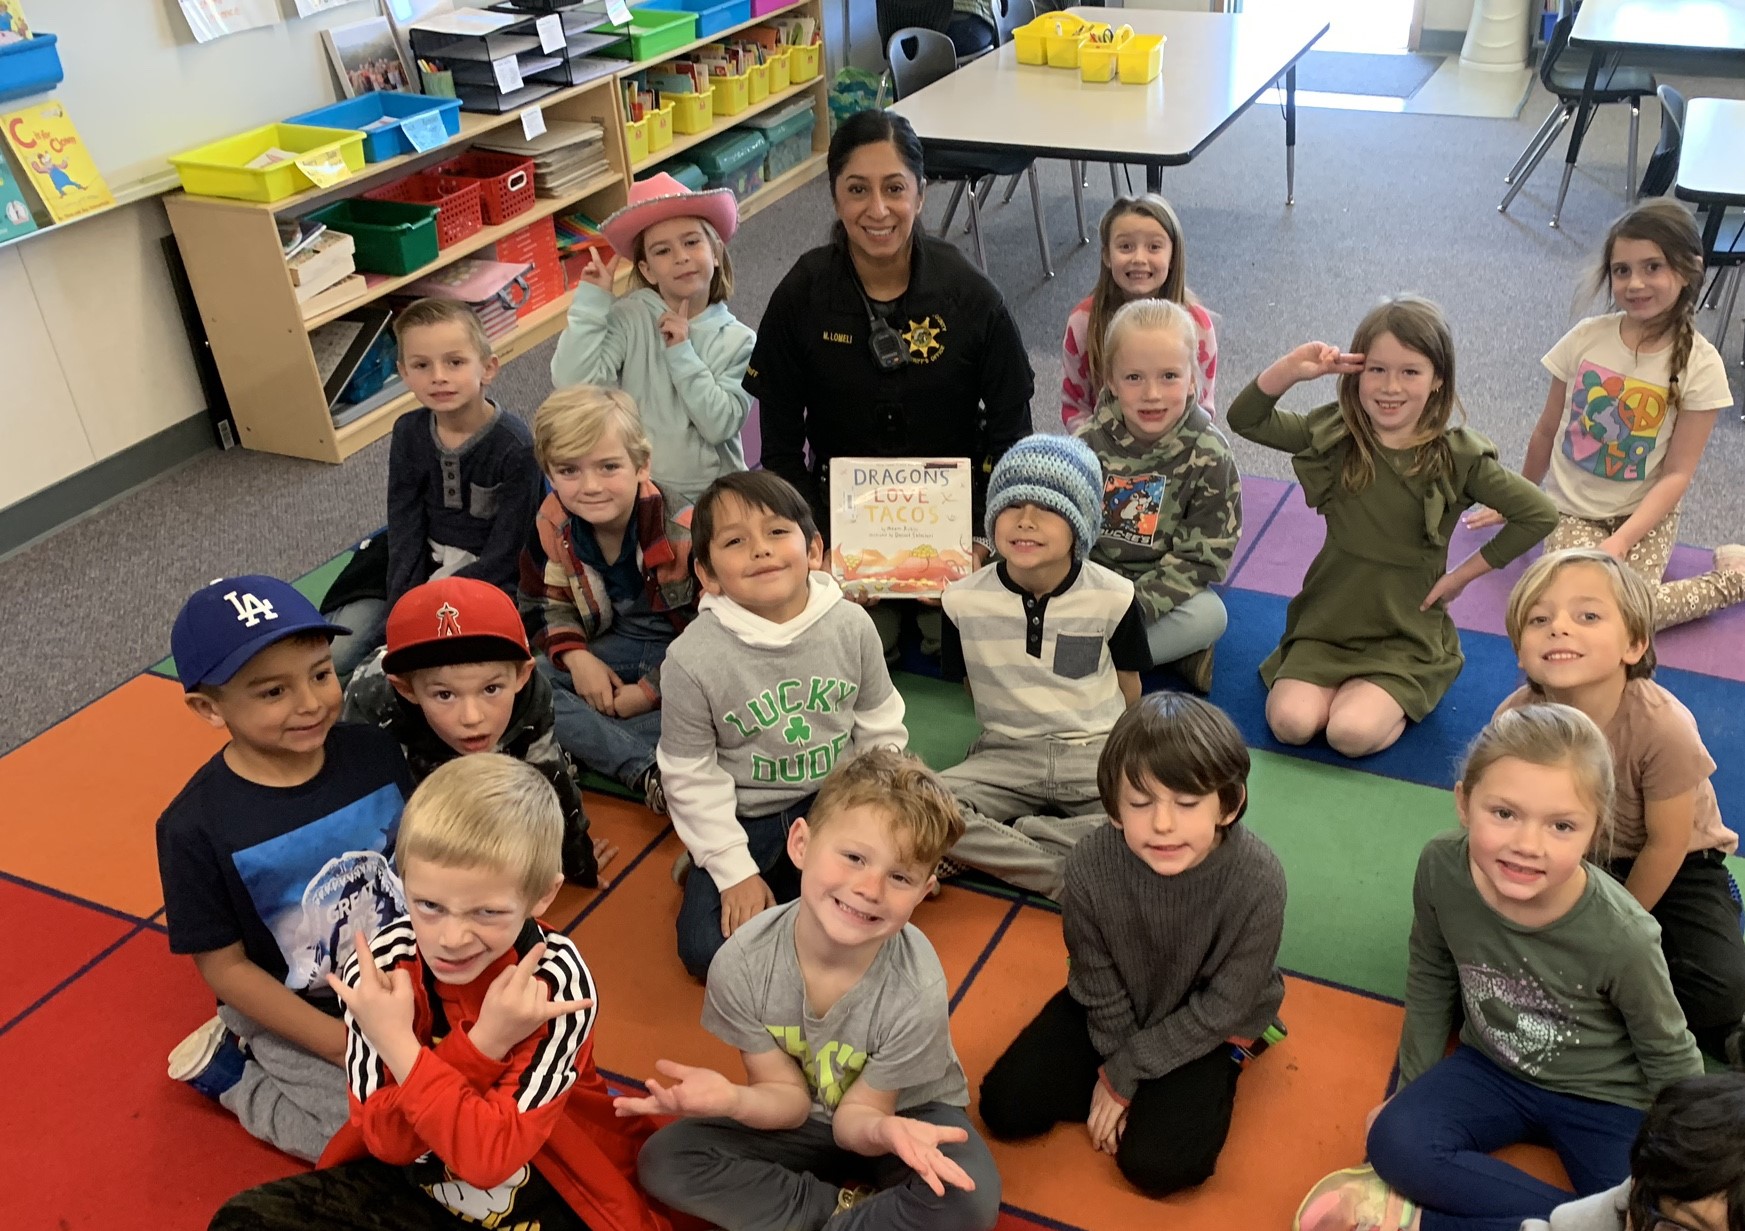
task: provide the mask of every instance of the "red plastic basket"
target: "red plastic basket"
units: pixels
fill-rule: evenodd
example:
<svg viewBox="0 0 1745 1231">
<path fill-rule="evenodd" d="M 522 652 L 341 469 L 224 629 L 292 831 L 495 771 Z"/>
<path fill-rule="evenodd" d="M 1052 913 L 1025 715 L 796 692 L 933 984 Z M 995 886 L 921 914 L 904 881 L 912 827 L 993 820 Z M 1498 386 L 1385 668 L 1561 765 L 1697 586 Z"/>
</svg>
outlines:
<svg viewBox="0 0 1745 1231">
<path fill-rule="evenodd" d="M 447 248 L 481 230 L 484 222 L 481 206 L 481 187 L 479 181 L 443 178 L 429 173 L 416 173 L 363 194 L 370 199 L 438 206 L 437 231 L 439 248 Z"/>
<path fill-rule="evenodd" d="M 431 170 L 438 175 L 479 183 L 483 215 L 487 225 L 499 225 L 532 208 L 535 199 L 534 162 L 514 156 L 474 150 L 439 164 Z"/>
</svg>

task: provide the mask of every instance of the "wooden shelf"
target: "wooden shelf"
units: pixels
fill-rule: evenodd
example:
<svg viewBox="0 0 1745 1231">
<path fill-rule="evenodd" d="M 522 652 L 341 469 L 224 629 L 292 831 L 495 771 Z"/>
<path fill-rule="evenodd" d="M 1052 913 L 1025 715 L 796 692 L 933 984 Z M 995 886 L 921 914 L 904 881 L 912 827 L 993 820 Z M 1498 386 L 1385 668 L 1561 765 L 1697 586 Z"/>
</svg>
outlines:
<svg viewBox="0 0 1745 1231">
<path fill-rule="evenodd" d="M 643 159 L 631 164 L 632 174 L 638 173 L 668 160 L 677 154 L 743 123 L 747 119 L 778 106 L 814 89 L 823 78 L 819 76 L 769 95 L 762 101 L 733 116 L 724 116 L 702 132 L 691 134 L 676 134 L 673 142 Z"/>
<path fill-rule="evenodd" d="M 436 260 L 407 274 L 383 278 L 370 284 L 366 292 L 358 297 L 305 320 L 305 328 L 311 331 L 428 275 L 432 272 L 521 230 L 533 222 L 571 207 L 593 195 L 621 185 L 622 179 L 614 171 L 595 178 L 578 191 L 555 198 L 537 198 L 532 208 L 517 215 L 506 223 L 485 227 L 468 238 L 440 251 Z"/>
</svg>

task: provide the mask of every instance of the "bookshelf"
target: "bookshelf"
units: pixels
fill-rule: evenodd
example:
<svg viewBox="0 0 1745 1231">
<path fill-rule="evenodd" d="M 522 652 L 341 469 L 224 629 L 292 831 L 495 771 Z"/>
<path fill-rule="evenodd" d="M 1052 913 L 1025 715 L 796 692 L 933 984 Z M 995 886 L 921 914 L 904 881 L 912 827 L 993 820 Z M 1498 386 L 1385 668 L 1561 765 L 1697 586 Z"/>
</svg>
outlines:
<svg viewBox="0 0 1745 1231">
<path fill-rule="evenodd" d="M 600 219 L 626 204 L 632 176 L 772 107 L 809 94 L 817 112 L 812 156 L 740 202 L 741 218 L 753 215 L 816 176 L 823 167 L 829 134 L 828 73 L 771 95 L 737 116 L 721 118 L 704 133 L 677 136 L 672 144 L 633 164 L 627 159 L 620 79 L 781 15 L 809 15 L 822 25 L 821 0 L 798 1 L 649 61 L 628 63 L 614 74 L 546 96 L 537 103 L 549 120 L 601 123 L 610 171 L 560 198 L 537 197 L 532 209 L 441 251 L 434 263 L 404 276 L 374 278 L 365 295 L 305 320 L 281 254 L 276 227 L 277 216 L 304 214 L 340 199 L 354 196 L 456 155 L 484 134 L 520 124 L 520 112 L 492 115 L 462 111 L 460 134 L 430 151 L 370 164 L 331 188 L 316 188 L 270 204 L 171 193 L 165 204 L 243 447 L 337 464 L 388 433 L 399 416 L 416 406 L 408 392 L 340 427 L 332 422 L 308 338 L 311 331 L 552 214 L 578 207 Z M 566 294 L 520 318 L 514 329 L 494 340 L 495 352 L 506 362 L 562 331 L 571 297 Z"/>
</svg>

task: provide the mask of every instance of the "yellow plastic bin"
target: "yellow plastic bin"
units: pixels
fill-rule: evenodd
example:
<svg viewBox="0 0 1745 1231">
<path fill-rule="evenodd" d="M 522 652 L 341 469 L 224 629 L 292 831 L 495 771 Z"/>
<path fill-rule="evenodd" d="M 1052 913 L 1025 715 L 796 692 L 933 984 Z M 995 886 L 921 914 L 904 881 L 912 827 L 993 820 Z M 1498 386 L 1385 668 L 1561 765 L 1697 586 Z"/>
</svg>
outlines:
<svg viewBox="0 0 1745 1231">
<path fill-rule="evenodd" d="M 647 127 L 647 145 L 650 153 L 664 149 L 672 144 L 674 137 L 674 122 L 675 105 L 670 101 L 664 103 L 646 116 L 644 122 Z"/>
<path fill-rule="evenodd" d="M 782 48 L 770 53 L 766 62 L 769 74 L 769 88 L 772 93 L 788 89 L 792 83 L 791 70 L 791 48 Z"/>
<path fill-rule="evenodd" d="M 794 45 L 791 49 L 791 66 L 790 70 L 791 84 L 798 84 L 812 80 L 819 76 L 822 48 L 820 44 Z"/>
<path fill-rule="evenodd" d="M 1129 84 L 1147 84 L 1159 76 L 1161 69 L 1161 59 L 1166 39 L 1164 35 L 1136 35 L 1122 44 L 1117 54 L 1119 81 Z"/>
<path fill-rule="evenodd" d="M 182 152 L 168 159 L 176 166 L 184 190 L 191 195 L 215 196 L 267 203 L 275 202 L 316 186 L 314 181 L 297 167 L 295 160 L 283 160 L 262 168 L 248 165 L 275 148 L 302 158 L 340 157 L 347 177 L 364 167 L 364 134 L 356 131 L 275 123 Z"/>
<path fill-rule="evenodd" d="M 717 116 L 733 116 L 744 112 L 750 105 L 750 73 L 736 76 L 729 75 L 712 77 L 711 106 L 713 114 Z"/>
<path fill-rule="evenodd" d="M 1134 36 L 1130 27 L 1123 26 L 1114 32 L 1111 41 L 1102 42 L 1086 41 L 1079 52 L 1079 68 L 1082 81 L 1089 82 L 1110 82 L 1116 78 L 1119 51 Z"/>
<path fill-rule="evenodd" d="M 1063 12 L 1056 12 L 1040 16 L 1013 31 L 1016 56 L 1020 64 L 1044 65 L 1048 63 L 1048 38 L 1076 33 L 1086 24 L 1082 19 Z"/>
<path fill-rule="evenodd" d="M 764 101 L 770 92 L 770 84 L 769 67 L 767 63 L 750 66 L 746 75 L 749 79 L 749 103 L 755 105 Z"/>
<path fill-rule="evenodd" d="M 1047 36 L 1047 58 L 1050 67 L 1073 69 L 1078 68 L 1081 48 L 1111 28 L 1105 23 L 1086 23 L 1082 28 L 1075 32 Z"/>
<path fill-rule="evenodd" d="M 625 127 L 627 147 L 627 156 L 630 162 L 635 163 L 646 159 L 650 153 L 648 119 L 626 122 Z"/>
<path fill-rule="evenodd" d="M 686 94 L 669 94 L 663 96 L 673 108 L 671 127 L 675 133 L 688 134 L 702 133 L 710 128 L 712 121 L 711 92 Z"/>
</svg>

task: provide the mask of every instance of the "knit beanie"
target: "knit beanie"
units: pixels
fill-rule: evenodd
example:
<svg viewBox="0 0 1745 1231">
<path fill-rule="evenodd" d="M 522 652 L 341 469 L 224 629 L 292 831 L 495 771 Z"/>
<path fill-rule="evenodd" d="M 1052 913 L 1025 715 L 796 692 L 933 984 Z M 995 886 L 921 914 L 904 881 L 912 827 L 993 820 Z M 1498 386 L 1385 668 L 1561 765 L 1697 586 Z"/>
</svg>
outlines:
<svg viewBox="0 0 1745 1231">
<path fill-rule="evenodd" d="M 1028 502 L 1064 517 L 1074 531 L 1074 559 L 1083 561 L 1099 538 L 1102 519 L 1103 476 L 1100 462 L 1093 449 L 1074 436 L 1038 433 L 1025 438 L 1013 445 L 993 468 L 989 481 L 986 503 L 986 533 L 992 538 L 996 518 L 1005 509 Z"/>
</svg>

